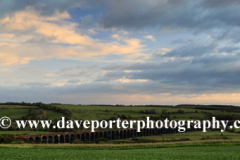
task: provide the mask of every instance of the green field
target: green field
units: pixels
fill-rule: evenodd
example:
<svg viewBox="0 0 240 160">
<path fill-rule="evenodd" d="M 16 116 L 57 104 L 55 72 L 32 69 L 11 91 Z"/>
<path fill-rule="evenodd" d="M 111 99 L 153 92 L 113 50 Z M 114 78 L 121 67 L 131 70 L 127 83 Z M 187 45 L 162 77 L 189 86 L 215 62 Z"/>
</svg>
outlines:
<svg viewBox="0 0 240 160">
<path fill-rule="evenodd" d="M 0 105 L 0 109 L 5 108 L 11 109 L 16 108 L 21 108 L 19 109 L 26 108 L 38 108 L 34 106 L 28 106 L 14 105 Z"/>
<path fill-rule="evenodd" d="M 51 110 L 49 110 L 45 111 L 47 112 L 47 119 L 52 120 L 62 118 L 60 117 L 65 116 L 61 113 L 55 112 Z"/>
<path fill-rule="evenodd" d="M 200 140 L 205 138 L 206 139 L 226 139 L 224 140 L 233 139 L 240 139 L 240 133 L 235 133 L 237 132 L 231 133 L 233 132 L 226 132 L 228 131 L 221 133 L 223 132 L 217 131 L 212 131 L 208 130 L 207 132 L 203 132 L 199 131 L 195 132 L 190 132 L 174 134 L 170 134 L 158 136 L 148 137 L 148 139 L 160 140 L 164 139 L 165 140 L 177 140 L 187 138 L 191 140 L 192 141 Z"/>
<path fill-rule="evenodd" d="M 0 105 L 0 117 L 5 116 L 9 117 L 11 119 L 17 118 L 21 118 L 21 117 L 29 114 L 29 108 L 38 109 L 38 107 L 34 106 L 28 106 L 12 105 Z M 64 116 L 64 114 L 57 112 L 55 112 L 51 110 L 46 110 L 47 114 L 47 119 L 52 120 L 59 118 L 63 116 Z"/>
<path fill-rule="evenodd" d="M 135 119 L 142 119 L 143 117 L 158 116 L 161 114 L 162 110 L 167 110 L 167 112 L 176 112 L 180 109 L 184 110 L 185 112 L 184 114 L 178 113 L 171 114 L 171 117 L 176 120 L 180 120 L 182 119 L 186 120 L 191 119 L 203 119 L 206 117 L 206 113 L 201 112 L 205 112 L 217 114 L 221 114 L 224 112 L 222 112 L 218 110 L 208 110 L 196 109 L 182 106 L 181 108 L 179 107 L 175 107 L 171 106 L 167 107 L 159 107 L 147 106 L 149 107 L 143 106 L 104 106 L 84 105 L 55 105 L 62 108 L 65 108 L 72 111 L 72 119 L 82 119 L 93 120 L 98 119 L 98 120 L 103 118 L 108 119 L 118 114 L 123 115 L 129 115 Z M 156 113 L 157 114 L 150 114 L 140 113 L 140 111 L 144 111 L 147 109 L 155 109 Z M 230 115 L 234 114 L 239 116 L 240 118 L 240 113 L 231 112 L 225 112 L 223 113 L 229 115 Z M 193 113 L 197 110 L 199 112 L 195 113 Z"/>
<path fill-rule="evenodd" d="M 17 118 L 19 118 L 28 114 L 29 112 L 29 110 L 27 109 L 1 109 L 0 112 L 0 117 L 2 116 L 6 116 L 12 119 Z"/>
<path fill-rule="evenodd" d="M 119 115 L 125 115 L 130 116 L 130 119 L 144 119 L 144 117 L 156 116 L 170 116 L 170 119 L 179 120 L 177 119 L 188 120 L 186 119 L 206 118 L 207 115 L 211 113 L 229 115 L 236 115 L 240 117 L 240 112 L 231 112 L 231 110 L 226 111 L 222 110 L 212 110 L 204 107 L 200 109 L 194 107 L 197 106 L 163 106 L 103 106 L 85 105 L 54 105 L 47 109 L 43 107 L 43 109 L 35 104 L 36 106 L 7 105 L 0 105 L 0 116 L 7 116 L 11 118 L 17 118 L 34 113 L 38 116 L 40 112 L 46 119 L 53 120 L 64 116 L 63 112 L 59 113 L 61 109 L 66 109 L 71 111 L 71 119 L 98 120 L 105 119 L 109 119 L 114 116 L 119 118 L 118 114 Z M 223 134 L 219 131 L 212 131 L 208 130 L 208 132 L 204 133 L 200 131 L 196 132 L 192 132 L 173 134 L 161 135 L 159 136 L 145 137 L 139 140 L 125 139 L 110 141 L 103 143 L 112 144 L 128 144 L 132 143 L 134 144 L 141 143 L 145 144 L 150 142 L 153 143 L 166 142 L 170 142 L 174 143 L 180 141 L 191 141 L 191 142 L 207 140 L 226 140 L 224 141 L 239 140 L 240 138 L 240 130 L 230 131 L 225 131 Z M 13 135 L 26 134 L 30 135 L 33 134 L 40 134 L 53 133 L 47 130 L 38 129 L 35 131 L 33 131 L 28 128 L 26 130 L 18 131 L 0 131 L 0 135 L 4 135 L 9 134 Z M 155 114 L 150 114 L 144 113 L 144 111 L 154 109 L 155 109 Z M 184 113 L 176 112 L 183 109 Z M 57 106 L 58 109 L 50 108 L 54 106 Z M 57 131 L 51 130 L 55 133 Z M 80 131 L 78 130 L 72 130 L 75 131 Z M 162 112 L 165 110 L 165 113 Z"/>
<path fill-rule="evenodd" d="M 183 107 L 185 106 L 177 107 L 171 106 L 167 107 L 167 106 L 163 107 L 149 106 L 105 106 L 83 105 L 54 105 L 61 108 L 70 110 L 72 112 L 71 119 L 97 120 L 104 119 L 109 119 L 118 115 L 125 115 L 130 116 L 134 119 L 142 119 L 143 117 L 158 116 L 162 115 L 162 111 L 165 110 L 169 114 L 164 114 L 165 116 L 168 115 L 173 119 L 177 120 L 200 119 L 205 119 L 207 115 L 206 113 L 223 114 L 228 115 L 232 115 L 232 114 L 236 115 L 240 118 L 240 112 L 224 112 L 217 110 L 212 110 L 194 109 L 194 107 Z M 29 108 L 37 108 L 39 107 L 32 106 L 10 105 L 0 105 L 0 116 L 8 116 L 11 118 L 18 118 L 29 114 L 28 111 Z M 46 110 L 47 114 L 47 119 L 52 120 L 64 116 L 64 114 L 54 111 L 50 110 Z M 145 111 L 146 109 L 150 110 L 151 109 L 155 109 L 156 113 L 154 114 L 141 113 L 140 111 Z M 184 114 L 180 113 L 176 113 L 179 109 L 183 110 Z"/>
<path fill-rule="evenodd" d="M 80 105 L 58 105 L 58 107 L 65 108 L 71 110 L 73 113 L 72 118 L 82 119 L 86 119 L 91 120 L 104 118 L 108 119 L 116 115 L 116 114 L 125 115 L 132 115 L 130 116 L 136 119 L 140 119 L 144 116 L 155 116 L 161 114 L 162 110 L 165 109 L 170 112 L 179 110 L 179 108 L 161 107 L 162 108 L 156 107 L 134 106 L 129 107 L 123 106 L 98 106 Z M 153 108 L 156 110 L 156 114 L 149 114 L 139 113 L 142 109 L 143 111 L 146 109 L 153 109 Z M 196 110 L 192 109 L 186 109 L 187 112 L 193 112 Z"/>
<path fill-rule="evenodd" d="M 229 141 L 236 140 L 240 140 L 240 133 L 238 132 L 227 132 L 213 131 L 208 130 L 207 132 L 198 131 L 196 132 L 187 132 L 175 134 L 171 134 L 161 135 L 157 136 L 143 137 L 136 139 L 125 139 L 110 141 L 107 143 L 118 144 L 122 144 L 127 143 L 125 144 L 138 143 L 145 143 L 152 142 L 150 143 L 166 142 L 170 142 L 174 143 L 183 141 L 194 142 L 209 140 L 220 140 Z"/>
<path fill-rule="evenodd" d="M 41 148 L 0 148 L 1 159 L 23 159 L 27 160 L 30 159 L 46 159 L 50 160 L 61 159 L 72 159 L 70 160 L 79 159 L 105 159 L 103 160 L 112 159 L 128 159 L 135 160 L 142 159 L 146 160 L 153 159 L 159 159 L 166 160 L 170 159 L 179 160 L 191 160 L 195 159 L 200 160 L 211 160 L 215 159 L 222 160 L 227 160 L 240 159 L 240 154 L 239 154 L 240 146 L 230 146 L 226 147 L 220 146 L 209 146 L 207 147 L 191 147 L 169 148 L 142 149 L 117 150 L 82 150 L 71 148 L 73 149 Z"/>
</svg>

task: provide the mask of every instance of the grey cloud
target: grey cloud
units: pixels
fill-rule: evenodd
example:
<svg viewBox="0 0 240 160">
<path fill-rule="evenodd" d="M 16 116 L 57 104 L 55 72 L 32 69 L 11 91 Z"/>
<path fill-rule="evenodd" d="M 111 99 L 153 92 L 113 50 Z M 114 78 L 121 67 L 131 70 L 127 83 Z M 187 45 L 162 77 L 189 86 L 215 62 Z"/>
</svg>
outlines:
<svg viewBox="0 0 240 160">
<path fill-rule="evenodd" d="M 178 67 L 179 65 L 183 65 L 189 62 L 189 60 L 179 59 L 172 60 L 168 60 L 162 63 L 156 62 L 159 59 L 157 59 L 155 54 L 154 53 L 152 57 L 154 57 L 152 60 L 154 59 L 155 61 L 151 62 L 151 63 L 148 61 L 140 63 L 134 63 L 118 64 L 112 64 L 102 67 L 103 70 L 112 71 L 118 71 L 120 73 L 126 73 L 121 71 L 128 70 L 150 70 L 155 68 L 157 69 L 161 68 L 162 69 L 166 69 L 170 67 Z"/>
<path fill-rule="evenodd" d="M 220 34 L 214 35 L 214 37 L 213 38 L 219 41 L 230 41 L 232 43 L 239 43 L 240 41 L 240 35 L 239 37 L 240 32 L 240 28 L 238 27 L 234 27 L 230 28 Z"/>
<path fill-rule="evenodd" d="M 237 55 L 230 55 L 226 56 L 222 55 L 207 55 L 202 57 L 196 58 L 195 57 L 192 61 L 192 64 L 203 64 L 204 66 L 209 65 L 225 65 L 229 63 L 233 63 L 232 64 L 237 61 L 240 61 L 240 57 Z"/>
<path fill-rule="evenodd" d="M 129 0 L 131 1 L 117 1 L 109 2 L 104 12 L 101 17 L 101 24 L 106 28 L 115 28 L 136 29 L 140 29 L 153 27 L 164 28 L 185 28 L 198 31 L 204 30 L 208 30 L 214 28 L 223 28 L 229 26 L 239 26 L 240 24 L 239 20 L 240 16 L 240 13 L 238 12 L 240 3 L 235 1 L 221 1 L 222 5 L 221 9 L 213 5 L 219 1 L 215 0 L 212 4 L 207 5 L 209 1 L 196 1 L 184 0 L 180 1 L 176 0 L 168 0 L 167 3 L 163 3 L 163 1 L 156 1 L 152 2 Z"/>
<path fill-rule="evenodd" d="M 93 70 L 88 69 L 84 69 L 79 71 L 78 70 L 69 72 L 63 74 L 63 76 L 72 77 L 84 77 L 82 76 L 87 77 L 91 77 L 94 72 L 98 72 Z"/>
<path fill-rule="evenodd" d="M 240 49 L 240 47 L 225 47 L 223 48 L 222 48 L 218 51 L 221 52 L 232 53 L 236 51 L 239 51 Z"/>
<path fill-rule="evenodd" d="M 101 77 L 97 79 L 95 80 L 97 81 L 107 81 L 121 79 L 125 76 L 126 76 L 128 75 L 124 73 L 126 72 L 120 71 L 110 71 L 112 72 L 108 72 L 103 76 L 105 77 Z"/>
<path fill-rule="evenodd" d="M 194 57 L 191 59 L 178 59 L 160 63 L 156 62 L 150 62 L 130 64 L 123 66 L 117 65 L 117 70 L 109 70 L 109 68 L 114 68 L 113 66 L 104 68 L 108 71 L 101 79 L 103 81 L 108 81 L 108 82 L 119 79 L 124 77 L 128 79 L 145 79 L 169 86 L 176 86 L 185 88 L 186 92 L 198 93 L 201 92 L 201 93 L 213 91 L 216 92 L 220 92 L 228 90 L 235 90 L 240 88 L 240 83 L 238 80 L 240 77 L 240 55 L 222 55 L 215 54 L 211 55 L 205 55 Z M 124 72 L 124 70 L 132 70 L 132 72 Z"/>
<path fill-rule="evenodd" d="M 4 16 L 6 14 L 10 14 L 17 11 L 23 10 L 27 7 L 32 7 L 43 15 L 51 15 L 55 13 L 56 11 L 56 10 L 60 12 L 66 11 L 67 9 L 71 7 L 75 7 L 79 5 L 82 1 L 76 0 L 43 0 L 39 1 L 33 0 L 20 0 L 22 1 L 14 0 L 0 0 L 0 16 Z"/>
<path fill-rule="evenodd" d="M 99 67 L 98 64 L 93 64 L 95 65 L 89 65 L 84 68 L 88 69 L 97 69 Z"/>
<path fill-rule="evenodd" d="M 83 76 L 88 77 L 92 75 L 93 73 L 97 72 L 98 66 L 98 64 L 93 64 L 93 65 L 77 66 L 67 66 L 56 72 L 58 74 L 63 75 L 61 76 L 72 77 L 78 77 Z"/>
<path fill-rule="evenodd" d="M 239 5 L 240 3 L 240 1 L 238 0 L 226 0 L 228 1 L 224 0 L 205 0 L 201 3 L 205 6 L 208 7 L 223 7 L 228 6 Z"/>
<path fill-rule="evenodd" d="M 67 83 L 71 83 L 72 84 L 82 82 L 80 80 L 72 79 L 73 80 L 68 80 Z"/>
<path fill-rule="evenodd" d="M 10 87 L 6 88 L 4 87 L 0 87 L 1 91 L 0 95 L 4 101 L 13 101 L 40 102 L 38 101 L 52 103 L 50 102 L 75 103 L 89 103 L 87 104 L 100 103 L 98 98 L 102 99 L 104 103 L 115 103 L 116 105 L 115 99 L 111 99 L 110 97 L 116 95 L 122 94 L 127 95 L 152 95 L 170 93 L 170 97 L 174 95 L 202 94 L 221 93 L 227 93 L 225 92 L 234 93 L 239 93 L 239 87 L 235 87 L 234 89 L 232 85 L 219 86 L 217 84 L 210 86 L 205 85 L 195 86 L 187 84 L 183 85 L 168 84 L 160 83 L 156 81 L 149 81 L 145 82 L 116 83 L 112 82 L 104 83 L 100 82 L 88 84 L 89 83 L 78 85 L 72 84 L 59 87 L 40 87 L 34 86 L 30 88 L 21 86 L 12 88 Z M 230 81 L 237 81 L 235 78 Z M 223 80 L 222 83 L 226 83 Z M 127 103 L 133 103 L 128 101 Z M 176 103 L 175 101 L 171 103 Z M 121 102 L 123 101 L 121 98 Z"/>
<path fill-rule="evenodd" d="M 52 85 L 50 83 L 46 83 L 36 82 L 28 82 L 26 83 L 22 83 L 21 86 L 34 87 L 46 87 Z"/>
<path fill-rule="evenodd" d="M 75 68 L 72 66 L 67 66 L 65 67 L 55 73 L 59 74 L 65 74 L 74 70 Z"/>
<path fill-rule="evenodd" d="M 215 44 L 205 45 L 198 45 L 200 44 L 196 45 L 197 44 L 191 45 L 191 44 L 186 46 L 182 46 L 179 48 L 177 48 L 171 51 L 166 53 L 164 56 L 169 57 L 194 57 L 199 56 L 213 52 L 216 47 L 216 45 Z"/>
<path fill-rule="evenodd" d="M 49 15 L 53 14 L 57 11 L 62 12 L 72 7 L 88 8 L 99 9 L 100 23 L 104 28 L 109 28 L 139 29 L 156 27 L 159 28 L 184 28 L 196 31 L 208 30 L 213 28 L 217 29 L 225 28 L 229 26 L 239 26 L 240 24 L 239 17 L 240 19 L 239 6 L 240 4 L 238 0 L 232 0 L 228 1 L 222 0 L 201 0 L 197 1 L 185 0 L 169 0 L 165 1 L 159 0 L 151 0 L 147 1 L 143 0 L 124 0 L 120 1 L 104 0 L 91 0 L 87 1 L 79 0 L 46 0 L 40 1 L 22 0 L 21 2 L 14 0 L 0 0 L 0 16 L 24 9 L 29 6 L 40 12 L 43 15 Z M 82 18 L 82 23 L 80 27 L 88 27 L 93 25 L 92 17 L 91 13 L 85 13 Z"/>
<path fill-rule="evenodd" d="M 28 88 L 21 86 L 12 88 L 10 87 L 7 88 L 1 87 L 0 88 L 2 91 L 6 91 L 6 93 L 13 92 L 20 94 L 21 92 L 28 93 L 26 96 L 36 92 L 40 94 L 57 95 L 69 95 L 81 93 L 82 94 L 140 94 L 138 93 L 147 94 L 152 94 L 167 93 L 171 92 L 174 94 L 180 94 L 180 92 L 183 87 L 181 86 L 169 86 L 161 84 L 157 82 L 151 81 L 147 82 L 139 82 L 119 83 L 117 84 L 113 82 L 104 83 L 100 82 L 88 83 L 84 83 L 80 85 L 78 84 L 69 84 L 59 87 L 52 87 L 44 86 L 40 87 L 36 85 L 31 87 L 32 88 Z M 181 93 L 181 94 L 188 93 L 187 89 L 186 91 L 182 92 Z"/>
<path fill-rule="evenodd" d="M 52 100 L 59 102 L 68 102 L 74 96 L 73 100 L 77 101 L 75 96 L 84 97 L 82 96 L 91 97 L 88 103 L 92 103 L 96 100 L 94 95 L 101 95 L 103 98 L 105 94 L 110 95 L 117 95 L 121 94 L 128 95 L 139 94 L 152 95 L 164 93 L 170 93 L 170 96 L 175 95 L 190 94 L 235 93 L 239 93 L 240 89 L 240 81 L 239 83 L 240 75 L 240 57 L 238 54 L 234 55 L 214 55 L 204 55 L 195 57 L 191 59 L 176 59 L 163 62 L 153 61 L 148 61 L 140 63 L 114 64 L 102 68 L 102 72 L 107 72 L 104 76 L 99 76 L 96 81 L 89 83 L 75 84 L 82 81 L 78 78 L 69 79 L 66 85 L 59 87 L 53 87 L 46 83 L 24 83 L 17 87 L 6 87 L 0 86 L 1 91 L 0 96 L 4 98 L 4 100 L 17 101 L 35 101 L 52 102 Z M 135 81 L 126 83 L 122 83 L 115 81 L 123 78 L 134 80 L 139 79 L 149 79 L 145 82 L 141 82 Z M 132 72 L 124 72 L 124 70 L 132 70 Z M 105 103 L 109 102 L 105 96 Z M 83 98 L 82 102 L 86 102 Z"/>
<path fill-rule="evenodd" d="M 123 68 L 125 65 L 112 64 L 104 67 L 102 67 L 102 69 L 107 70 L 117 70 Z"/>
<path fill-rule="evenodd" d="M 1 90 L 0 95 L 4 102 L 9 101 L 15 101 L 22 102 L 20 101 L 31 102 L 42 102 L 49 103 L 53 102 L 70 103 L 93 104 L 100 103 L 100 100 L 102 100 L 102 103 L 109 104 L 116 104 L 116 99 L 111 99 L 111 96 L 121 93 L 125 95 L 139 93 L 139 91 L 147 91 L 141 84 L 123 84 L 122 86 L 118 86 L 112 83 L 106 84 L 95 83 L 93 84 L 73 85 L 69 85 L 61 87 L 38 87 L 26 88 L 18 87 L 10 88 L 0 87 Z M 155 84 L 148 84 L 147 86 L 150 88 L 156 87 Z M 167 91 L 167 86 L 164 90 L 162 86 L 161 90 L 159 89 L 160 92 Z M 120 99 L 121 103 L 124 101 Z M 131 101 L 126 103 L 132 103 Z M 153 93 L 154 89 L 151 93 Z"/>
</svg>

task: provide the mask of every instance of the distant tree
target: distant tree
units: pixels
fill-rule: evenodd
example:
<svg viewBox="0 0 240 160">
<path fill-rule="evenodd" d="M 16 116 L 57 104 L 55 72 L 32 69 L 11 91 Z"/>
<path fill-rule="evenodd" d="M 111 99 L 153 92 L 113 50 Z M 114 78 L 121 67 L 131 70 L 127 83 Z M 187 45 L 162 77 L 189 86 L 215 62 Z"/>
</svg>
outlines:
<svg viewBox="0 0 240 160">
<path fill-rule="evenodd" d="M 160 112 L 163 114 L 167 114 L 167 110 L 165 109 L 164 109 Z"/>
</svg>

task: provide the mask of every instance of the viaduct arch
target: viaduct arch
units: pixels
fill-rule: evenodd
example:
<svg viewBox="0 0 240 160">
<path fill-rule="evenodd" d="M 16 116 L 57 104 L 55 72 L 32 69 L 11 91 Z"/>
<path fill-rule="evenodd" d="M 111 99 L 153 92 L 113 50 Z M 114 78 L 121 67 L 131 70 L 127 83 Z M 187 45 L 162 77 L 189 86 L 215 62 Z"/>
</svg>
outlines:
<svg viewBox="0 0 240 160">
<path fill-rule="evenodd" d="M 149 129 L 145 128 L 141 129 L 141 132 L 137 132 L 136 128 L 132 129 L 124 129 L 104 130 L 98 130 L 94 132 L 88 131 L 71 132 L 55 133 L 47 134 L 27 135 L 15 136 L 15 138 L 23 138 L 27 139 L 31 141 L 35 141 L 37 143 L 49 143 L 53 144 L 66 143 L 73 143 L 75 139 L 76 139 L 83 142 L 95 142 L 96 139 L 101 138 L 105 138 L 109 140 L 128 139 L 139 137 L 143 136 L 143 137 L 160 135 L 165 134 L 173 134 L 178 133 L 178 129 L 164 128 L 159 129 L 155 128 L 153 129 Z M 192 125 L 190 129 L 186 129 L 186 132 L 195 131 L 198 129 L 194 129 Z"/>
</svg>

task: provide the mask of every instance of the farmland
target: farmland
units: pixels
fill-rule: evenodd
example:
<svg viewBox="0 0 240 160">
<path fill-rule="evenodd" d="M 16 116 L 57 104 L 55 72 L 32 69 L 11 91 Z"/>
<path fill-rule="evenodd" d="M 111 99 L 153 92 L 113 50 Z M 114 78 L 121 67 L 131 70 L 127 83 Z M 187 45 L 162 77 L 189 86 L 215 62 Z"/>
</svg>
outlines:
<svg viewBox="0 0 240 160">
<path fill-rule="evenodd" d="M 33 112 L 34 110 L 36 115 L 42 114 L 44 114 L 36 111 L 39 111 L 40 109 L 38 107 L 34 106 L 15 105 L 0 105 L 0 117 L 5 116 L 9 117 L 11 119 L 20 119 L 24 116 L 26 116 L 30 114 L 34 114 L 34 112 Z M 53 120 L 61 117 L 64 116 L 62 113 L 51 111 L 53 110 L 45 110 L 44 113 L 46 116 L 44 117 L 47 119 Z"/>
<path fill-rule="evenodd" d="M 203 147 L 188 147 L 166 148 L 162 148 L 140 149 L 133 149 L 125 150 L 127 149 L 111 150 L 113 149 L 107 150 L 83 150 L 76 148 L 65 149 L 57 148 L 40 148 L 42 147 L 36 148 L 18 148 L 0 147 L 1 159 L 31 159 L 35 157 L 34 159 L 50 159 L 48 160 L 57 159 L 147 159 L 145 160 L 152 159 L 182 159 L 186 160 L 191 159 L 200 159 L 198 160 L 213 159 L 226 160 L 239 159 L 240 155 L 238 154 L 240 147 L 238 146 L 230 146 L 226 147 L 218 146 L 207 146 Z"/>
<path fill-rule="evenodd" d="M 169 119 L 180 120 L 184 120 L 195 119 L 200 120 L 208 118 L 209 114 L 216 115 L 225 115 L 229 117 L 235 116 L 237 120 L 240 115 L 240 111 L 237 107 L 233 108 L 238 110 L 233 112 L 231 106 L 224 107 L 218 106 L 219 107 L 205 106 L 199 106 L 195 105 L 185 106 L 184 105 L 180 106 L 118 106 L 120 105 L 112 106 L 107 106 L 101 105 L 103 106 L 91 105 L 53 105 L 60 109 L 64 109 L 72 112 L 69 118 L 73 119 L 94 120 L 108 119 L 115 118 L 123 116 L 127 116 L 131 119 L 142 119 L 145 117 L 155 117 L 164 118 L 168 117 Z M 22 116 L 30 114 L 28 109 L 36 110 L 40 108 L 36 106 L 14 105 L 0 105 L 0 116 L 7 116 L 11 118 L 21 118 Z M 46 112 L 45 118 L 51 120 L 58 119 L 64 115 L 64 114 L 55 110 L 43 109 L 44 112 Z M 152 110 L 154 112 L 146 112 Z M 228 107 L 228 110 L 223 110 Z"/>
<path fill-rule="evenodd" d="M 7 116 L 12 119 L 15 118 L 17 118 L 27 115 L 29 111 L 27 110 L 29 109 L 21 109 L 15 108 L 17 109 L 10 108 L 12 109 L 1 109 L 0 112 L 1 110 L 0 114 L 3 116 Z"/>
<path fill-rule="evenodd" d="M 86 142 L 76 141 L 70 144 L 65 143 L 59 144 L 39 144 L 27 142 L 20 140 L 11 142 L 11 144 L 0 144 L 1 159 L 31 159 L 35 157 L 34 159 L 239 159 L 240 155 L 237 154 L 240 148 L 240 129 L 228 130 L 223 133 L 216 130 L 208 130 L 206 134 L 200 131 L 172 134 L 164 134 L 157 136 L 142 137 L 109 141 L 91 142 Z M 70 119 L 99 120 L 104 119 L 108 120 L 116 118 L 127 119 L 144 119 L 150 117 L 157 119 L 163 119 L 167 117 L 170 119 L 179 120 L 197 119 L 201 120 L 206 119 L 213 115 L 220 116 L 224 118 L 234 117 L 236 119 L 240 119 L 240 110 L 237 108 L 225 107 L 224 109 L 220 107 L 192 106 L 119 106 L 75 105 L 60 105 L 46 106 L 39 104 L 35 106 L 15 105 L 0 105 L 1 116 L 7 116 L 13 119 L 26 119 L 31 118 L 55 120 L 67 114 Z M 28 129 L 22 130 L 0 130 L 0 137 L 6 135 L 28 135 L 53 133 L 58 131 L 53 131 L 40 129 L 32 130 Z"/>
<path fill-rule="evenodd" d="M 63 116 L 68 115 L 70 119 L 97 120 L 105 119 L 106 120 L 119 118 L 124 119 L 145 119 L 146 117 L 150 117 L 155 118 L 154 120 L 167 118 L 177 120 L 200 119 L 198 120 L 208 119 L 211 115 L 221 116 L 224 118 L 231 118 L 240 119 L 240 111 L 238 107 L 228 106 L 201 106 L 197 105 L 165 106 L 123 106 L 117 105 L 113 106 L 95 105 L 58 105 L 60 104 L 52 105 L 47 105 L 39 103 L 35 104 L 19 103 L 19 105 L 11 104 L 13 105 L 8 105 L 4 104 L 0 105 L 1 115 L 3 116 L 7 116 L 13 119 L 18 119 L 16 118 L 25 119 L 45 119 L 54 120 L 59 119 Z M 222 134 L 220 131 L 210 131 L 210 129 L 207 133 L 197 132 L 193 132 L 174 134 L 146 137 L 141 139 L 138 141 L 130 139 L 126 139 L 110 141 L 104 143 L 114 144 L 150 142 L 168 142 L 172 141 L 172 142 L 184 140 L 192 141 L 205 140 L 222 140 L 222 139 L 226 140 L 239 139 L 240 134 L 239 130 L 228 130 Z M 43 129 L 39 128 L 35 130 L 32 130 L 29 128 L 16 131 L 12 126 L 12 131 L 1 130 L 0 135 L 15 135 L 26 134 L 30 135 L 37 134 L 44 134 L 56 132 L 67 132 L 62 130 L 53 130 Z M 73 132 L 84 129 L 82 128 L 78 129 L 72 130 L 68 132 Z"/>
<path fill-rule="evenodd" d="M 215 114 L 225 114 L 230 116 L 233 114 L 240 117 L 240 112 L 236 113 L 237 112 L 226 112 L 218 110 L 216 110 L 200 109 L 193 105 L 189 107 L 185 106 L 131 106 L 104 106 L 84 105 L 57 105 L 58 107 L 70 110 L 73 113 L 71 118 L 74 119 L 86 119 L 90 120 L 97 119 L 104 119 L 102 118 L 108 119 L 117 115 L 130 115 L 132 118 L 137 119 L 141 119 L 144 117 L 149 116 L 157 116 L 162 115 L 164 110 L 165 111 L 164 115 L 168 115 L 176 120 L 185 119 L 183 120 L 194 119 L 202 119 L 206 118 L 206 115 L 210 113 Z M 154 114 L 141 112 L 141 111 L 145 111 L 147 109 L 149 110 L 154 108 L 155 112 Z M 184 115 L 183 113 L 178 113 L 179 109 L 184 111 Z"/>
<path fill-rule="evenodd" d="M 118 144 L 122 144 L 127 143 L 127 144 L 136 143 L 143 143 L 150 142 L 154 143 L 161 142 L 170 142 L 174 143 L 178 141 L 184 141 L 182 140 L 193 142 L 205 140 L 223 140 L 227 141 L 236 140 L 240 140 L 240 134 L 238 131 L 234 132 L 227 132 L 227 131 L 223 133 L 219 131 L 213 131 L 209 130 L 205 133 L 201 131 L 194 132 L 190 132 L 174 134 L 169 134 L 157 136 L 143 137 L 136 139 L 117 140 L 113 141 L 109 141 L 108 143 Z"/>
<path fill-rule="evenodd" d="M 215 106 L 193 105 L 162 106 L 156 106 L 152 105 L 144 106 L 128 106 L 114 105 L 110 106 L 104 105 L 76 105 L 54 104 L 50 105 L 39 103 L 32 104 L 28 103 L 17 103 L 9 105 L 5 104 L 0 105 L 0 116 L 6 116 L 12 119 L 32 119 L 39 120 L 43 119 L 54 120 L 55 122 L 63 116 L 69 119 L 76 120 L 116 120 L 117 118 L 131 120 L 144 120 L 148 117 L 153 120 L 164 120 L 166 117 L 170 120 L 206 120 L 213 116 L 219 116 L 216 118 L 223 119 L 221 118 L 228 119 L 228 118 L 235 119 L 240 119 L 240 108 L 232 106 Z M 44 131 L 48 132 L 49 130 L 39 128 L 34 131 Z M 67 132 L 64 130 L 50 130 L 53 132 Z M 31 131 L 30 128 L 24 130 L 26 131 Z M 70 130 L 73 131 L 77 131 L 80 129 Z M 22 130 L 24 134 L 27 133 Z M 80 130 L 84 130 L 81 127 Z M 14 130 L 13 126 L 11 129 Z M 237 131 L 231 131 L 234 132 L 239 132 Z"/>
<path fill-rule="evenodd" d="M 210 131 L 210 130 L 205 133 L 200 131 L 198 132 L 189 132 L 185 133 L 171 134 L 167 135 L 159 136 L 148 137 L 148 139 L 160 140 L 164 139 L 165 141 L 170 140 L 186 139 L 187 138 L 192 141 L 202 140 L 207 139 L 223 139 L 227 140 L 234 139 L 239 139 L 240 141 L 240 133 L 238 132 L 231 133 L 233 132 L 227 132 L 227 131 L 223 133 L 219 131 Z"/>
</svg>

